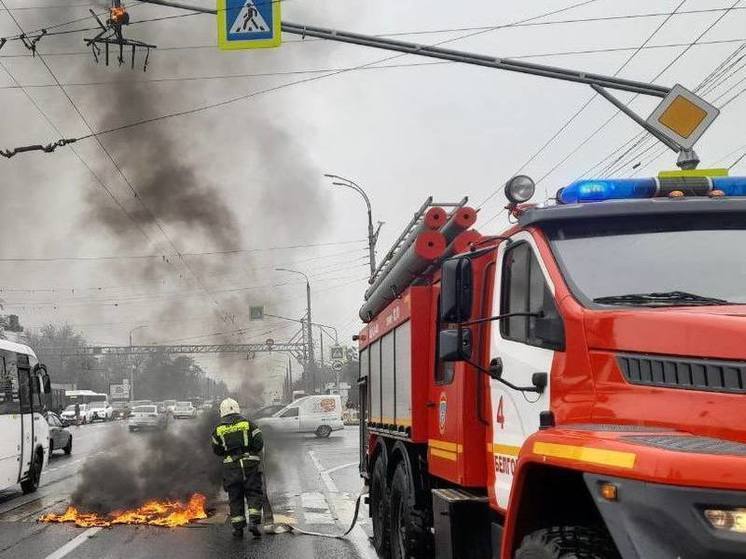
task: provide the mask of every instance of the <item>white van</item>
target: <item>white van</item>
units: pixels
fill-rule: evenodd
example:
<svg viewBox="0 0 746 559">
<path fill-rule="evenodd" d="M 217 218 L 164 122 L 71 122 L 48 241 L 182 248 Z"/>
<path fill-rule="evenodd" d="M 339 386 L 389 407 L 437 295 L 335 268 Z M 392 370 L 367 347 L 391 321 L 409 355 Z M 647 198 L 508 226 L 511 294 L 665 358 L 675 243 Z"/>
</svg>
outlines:
<svg viewBox="0 0 746 559">
<path fill-rule="evenodd" d="M 0 339 L 0 489 L 4 489 L 20 483 L 24 494 L 37 490 L 41 477 L 42 469 L 47 465 L 49 445 L 49 426 L 43 415 L 51 390 L 51 383 L 45 367 L 39 364 L 34 352 L 27 346 Z"/>
<path fill-rule="evenodd" d="M 345 429 L 342 419 L 342 412 L 341 399 L 339 395 L 313 395 L 298 399 L 269 417 L 261 418 L 256 421 L 261 428 L 279 433 L 314 433 L 317 437 L 326 438 L 334 431 Z"/>
</svg>

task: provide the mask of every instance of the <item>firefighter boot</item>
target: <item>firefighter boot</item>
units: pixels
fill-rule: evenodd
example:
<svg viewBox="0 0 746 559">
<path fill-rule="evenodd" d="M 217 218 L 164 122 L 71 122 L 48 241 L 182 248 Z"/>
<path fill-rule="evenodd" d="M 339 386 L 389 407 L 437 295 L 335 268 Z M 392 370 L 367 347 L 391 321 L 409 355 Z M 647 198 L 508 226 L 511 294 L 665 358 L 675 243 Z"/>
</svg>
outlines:
<svg viewBox="0 0 746 559">
<path fill-rule="evenodd" d="M 261 518 L 260 514 L 250 514 L 250 518 L 249 527 L 251 534 L 256 538 L 262 538 L 261 523 Z"/>
<path fill-rule="evenodd" d="M 234 538 L 238 539 L 242 539 L 244 534 L 244 530 L 242 526 L 235 526 L 234 525 L 232 534 Z"/>
</svg>

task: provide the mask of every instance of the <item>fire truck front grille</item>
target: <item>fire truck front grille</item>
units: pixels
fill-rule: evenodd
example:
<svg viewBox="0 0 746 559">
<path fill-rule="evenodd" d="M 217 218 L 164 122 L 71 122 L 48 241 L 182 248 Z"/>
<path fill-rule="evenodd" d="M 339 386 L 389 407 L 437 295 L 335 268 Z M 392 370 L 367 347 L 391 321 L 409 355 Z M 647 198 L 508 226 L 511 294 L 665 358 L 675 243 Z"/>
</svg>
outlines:
<svg viewBox="0 0 746 559">
<path fill-rule="evenodd" d="M 741 362 L 648 356 L 622 354 L 617 356 L 619 366 L 626 380 L 631 384 L 704 391 L 732 393 L 746 393 L 746 362 Z"/>
</svg>

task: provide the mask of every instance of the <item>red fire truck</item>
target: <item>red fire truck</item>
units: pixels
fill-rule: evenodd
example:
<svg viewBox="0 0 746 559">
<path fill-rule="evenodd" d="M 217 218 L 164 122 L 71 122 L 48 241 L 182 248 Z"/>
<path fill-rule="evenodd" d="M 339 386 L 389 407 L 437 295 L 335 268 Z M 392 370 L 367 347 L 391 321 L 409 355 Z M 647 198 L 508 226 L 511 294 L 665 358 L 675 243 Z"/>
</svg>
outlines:
<svg viewBox="0 0 746 559">
<path fill-rule="evenodd" d="M 746 552 L 746 180 L 716 169 L 665 172 L 651 179 L 580 180 L 558 191 L 554 204 L 530 205 L 535 185 L 527 176 L 515 177 L 505 186 L 514 227 L 498 236 L 482 236 L 473 229 L 477 214 L 462 201 L 448 206 L 427 200 L 387 255 L 367 292 L 360 316 L 366 324 L 359 335 L 362 417 L 360 470 L 368 485 L 375 546 L 382 558 L 431 558 L 743 558 Z"/>
</svg>

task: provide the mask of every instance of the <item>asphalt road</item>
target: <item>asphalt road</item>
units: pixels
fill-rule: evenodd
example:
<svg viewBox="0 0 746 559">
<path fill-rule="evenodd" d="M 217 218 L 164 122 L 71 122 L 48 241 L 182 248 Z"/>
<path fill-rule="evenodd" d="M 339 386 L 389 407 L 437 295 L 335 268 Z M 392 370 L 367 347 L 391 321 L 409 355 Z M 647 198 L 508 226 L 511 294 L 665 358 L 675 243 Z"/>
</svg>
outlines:
<svg viewBox="0 0 746 559">
<path fill-rule="evenodd" d="M 370 527 L 367 511 L 364 505 L 360 515 L 361 521 L 346 540 L 339 540 L 291 534 L 265 535 L 260 541 L 246 537 L 242 542 L 234 540 L 226 523 L 227 500 L 222 493 L 210 498 L 217 511 L 209 519 L 181 528 L 119 526 L 105 529 L 86 529 L 68 525 L 38 523 L 37 519 L 44 513 L 64 511 L 79 480 L 78 472 L 87 458 L 106 451 L 101 442 L 112 437 L 137 437 L 143 434 L 130 434 L 123 422 L 72 427 L 74 446 L 72 455 L 56 454 L 43 473 L 42 485 L 36 493 L 24 496 L 18 487 L 0 492 L 0 558 L 60 559 L 64 557 L 85 559 L 196 558 L 208 557 L 243 558 L 376 558 L 375 554 L 368 542 Z M 358 428 L 348 427 L 343 431 L 335 433 L 328 439 L 317 439 L 313 436 L 297 436 L 270 443 L 266 468 L 268 488 L 276 520 L 314 531 L 339 534 L 349 526 L 361 484 L 357 471 L 358 447 Z"/>
</svg>

